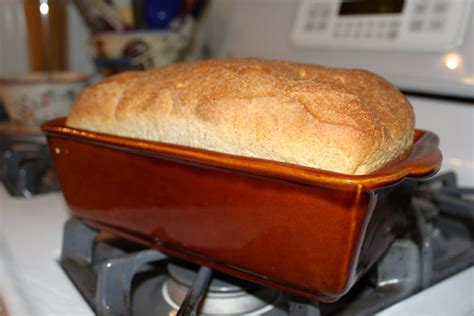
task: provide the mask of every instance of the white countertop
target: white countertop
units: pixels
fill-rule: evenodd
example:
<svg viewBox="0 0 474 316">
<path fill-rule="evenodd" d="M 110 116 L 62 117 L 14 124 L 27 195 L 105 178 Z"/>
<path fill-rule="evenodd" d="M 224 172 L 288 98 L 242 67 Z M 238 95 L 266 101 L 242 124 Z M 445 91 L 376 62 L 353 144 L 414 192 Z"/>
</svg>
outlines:
<svg viewBox="0 0 474 316">
<path fill-rule="evenodd" d="M 13 198 L 8 195 L 2 185 L 0 187 L 0 293 L 10 315 L 93 315 L 92 311 L 62 270 L 57 262 L 60 252 L 62 236 L 62 227 L 68 216 L 67 208 L 60 193 L 41 195 L 30 199 L 20 198 Z M 383 311 L 380 315 L 474 315 L 474 267 L 467 270 Z"/>
<path fill-rule="evenodd" d="M 472 267 L 460 273 L 401 302 L 387 309 L 378 315 L 391 316 L 420 316 L 424 315 L 428 316 L 462 316 L 470 316 L 474 315 L 474 267 Z"/>
<path fill-rule="evenodd" d="M 60 252 L 62 236 L 62 227 L 68 216 L 67 210 L 61 194 L 57 193 L 42 195 L 30 199 L 10 197 L 0 182 L 0 293 L 10 316 L 49 315 L 94 315 L 92 311 L 63 271 L 57 262 Z"/>
</svg>

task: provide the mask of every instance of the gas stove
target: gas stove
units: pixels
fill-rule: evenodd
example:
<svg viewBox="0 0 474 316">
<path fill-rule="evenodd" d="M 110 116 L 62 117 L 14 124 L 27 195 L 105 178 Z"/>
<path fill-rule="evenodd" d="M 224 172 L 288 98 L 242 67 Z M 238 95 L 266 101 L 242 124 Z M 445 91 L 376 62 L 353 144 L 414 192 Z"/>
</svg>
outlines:
<svg viewBox="0 0 474 316">
<path fill-rule="evenodd" d="M 474 311 L 474 277 L 472 239 L 473 190 L 468 188 L 474 186 L 472 164 L 472 139 L 458 139 L 459 133 L 472 131 L 473 112 L 471 107 L 453 103 L 449 105 L 450 111 L 446 111 L 446 103 L 422 98 L 412 98 L 418 120 L 417 127 L 433 131 L 440 136 L 444 159 L 441 178 L 419 184 L 413 192 L 410 227 L 392 244 L 383 257 L 341 300 L 332 304 L 310 302 L 276 290 L 230 277 L 204 267 L 200 267 L 167 256 L 157 251 L 144 248 L 88 227 L 79 219 L 70 217 L 61 193 L 57 192 L 34 195 L 27 198 L 11 195 L 0 185 L 0 281 L 0 299 L 7 313 L 14 315 L 56 315 L 63 314 L 88 315 L 149 314 L 150 309 L 154 315 L 173 315 L 178 313 L 180 303 L 185 299 L 187 308 L 180 315 L 190 315 L 201 299 L 201 311 L 209 315 L 231 313 L 235 315 L 330 315 L 335 313 L 345 315 L 378 314 L 382 315 L 431 314 L 468 315 Z M 458 129 L 440 128 L 436 121 L 425 119 L 427 112 L 450 121 L 460 122 Z"/>
<path fill-rule="evenodd" d="M 474 188 L 458 188 L 455 173 L 447 173 L 428 181 L 418 183 L 412 197 L 410 225 L 391 246 L 383 257 L 355 287 L 338 302 L 325 304 L 307 301 L 270 288 L 213 272 L 205 266 L 199 267 L 168 256 L 156 250 L 140 248 L 133 244 L 98 232 L 84 224 L 80 219 L 72 218 L 65 225 L 61 258 L 61 265 L 78 288 L 86 300 L 98 315 L 142 315 L 146 314 L 161 315 L 194 315 L 198 312 L 203 315 L 355 315 L 372 315 L 419 291 L 427 288 L 473 265 L 474 261 L 474 251 L 473 242 Z"/>
<path fill-rule="evenodd" d="M 68 217 L 61 195 L 57 193 L 41 195 L 31 199 L 10 198 L 1 188 L 2 216 L 2 235 L 0 269 L 2 283 L 1 292 L 7 311 L 13 314 L 45 314 L 52 315 L 64 313 L 86 315 L 95 313 L 99 315 L 193 315 L 193 307 L 200 306 L 202 315 L 335 315 L 371 315 L 375 313 L 386 315 L 410 312 L 402 306 L 408 302 L 436 302 L 451 294 L 458 303 L 445 311 L 465 315 L 474 311 L 472 300 L 474 271 L 472 267 L 474 258 L 473 239 L 473 189 L 457 188 L 454 173 L 447 173 L 430 181 L 419 183 L 412 199 L 412 227 L 394 242 L 380 261 L 356 285 L 349 293 L 336 303 L 327 304 L 312 302 L 269 288 L 241 280 L 167 256 L 155 250 L 148 249 L 90 228 L 79 219 Z M 432 310 L 430 305 L 412 303 L 414 309 L 428 314 Z M 183 299 L 189 308 L 178 312 Z M 64 236 L 60 233 L 64 223 Z M 62 252 L 58 251 L 62 243 Z"/>
</svg>

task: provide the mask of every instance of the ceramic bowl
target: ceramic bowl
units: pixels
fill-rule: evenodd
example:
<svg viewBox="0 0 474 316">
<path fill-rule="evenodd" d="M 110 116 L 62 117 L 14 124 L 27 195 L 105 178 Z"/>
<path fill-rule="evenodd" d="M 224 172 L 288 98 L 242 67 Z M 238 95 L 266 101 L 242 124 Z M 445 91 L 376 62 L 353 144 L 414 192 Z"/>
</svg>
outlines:
<svg viewBox="0 0 474 316">
<path fill-rule="evenodd" d="M 180 26 L 165 30 L 136 30 L 120 32 L 106 32 L 95 35 L 90 39 L 90 51 L 98 72 L 105 75 L 109 75 L 128 70 L 142 70 L 164 65 L 182 60 L 191 40 L 194 22 L 190 19 L 184 19 Z"/>
<path fill-rule="evenodd" d="M 66 72 L 58 72 L 56 73 L 35 73 L 19 76 L 0 77 L 0 98 L 3 102 L 10 121 L 14 124 L 22 126 L 39 126 L 46 121 L 58 117 L 67 116 L 75 99 L 78 95 L 86 86 L 91 76 L 86 74 Z"/>
</svg>

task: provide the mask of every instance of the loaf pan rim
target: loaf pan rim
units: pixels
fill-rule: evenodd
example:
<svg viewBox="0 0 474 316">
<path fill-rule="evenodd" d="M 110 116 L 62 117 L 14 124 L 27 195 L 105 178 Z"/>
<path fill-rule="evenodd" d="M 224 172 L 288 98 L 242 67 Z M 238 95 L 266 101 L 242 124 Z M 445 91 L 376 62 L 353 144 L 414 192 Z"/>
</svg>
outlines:
<svg viewBox="0 0 474 316">
<path fill-rule="evenodd" d="M 439 149 L 439 137 L 432 132 L 418 129 L 415 132 L 414 143 L 410 150 L 384 167 L 374 172 L 363 175 L 349 175 L 287 163 L 229 154 L 154 141 L 138 139 L 96 132 L 65 126 L 66 118 L 62 117 L 48 121 L 40 127 L 47 135 L 64 137 L 79 141 L 91 143 L 100 146 L 135 152 L 140 154 L 157 155 L 173 159 L 189 161 L 208 166 L 227 169 L 240 172 L 292 181 L 307 184 L 335 188 L 341 190 L 351 190 L 355 188 L 366 191 L 395 184 L 409 178 L 423 179 L 429 177 L 438 171 L 441 165 L 442 155 Z"/>
</svg>

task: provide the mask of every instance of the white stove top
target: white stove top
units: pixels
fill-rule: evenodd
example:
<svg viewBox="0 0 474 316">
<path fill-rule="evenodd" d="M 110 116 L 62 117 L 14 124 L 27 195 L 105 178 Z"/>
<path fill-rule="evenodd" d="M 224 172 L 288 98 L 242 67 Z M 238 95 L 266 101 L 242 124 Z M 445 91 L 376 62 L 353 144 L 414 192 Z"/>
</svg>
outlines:
<svg viewBox="0 0 474 316">
<path fill-rule="evenodd" d="M 0 294 L 10 315 L 39 315 L 94 315 L 92 311 L 63 271 L 57 262 L 60 253 L 62 238 L 62 227 L 68 217 L 67 208 L 60 193 L 56 193 L 38 196 L 30 199 L 10 197 L 2 185 L 0 185 Z"/>
<path fill-rule="evenodd" d="M 93 315 L 92 311 L 63 271 L 57 262 L 60 253 L 63 225 L 68 217 L 67 207 L 60 193 L 47 194 L 27 199 L 10 197 L 0 184 L 0 300 L 4 302 L 9 315 Z M 474 145 L 473 138 L 474 106 L 422 98 L 410 98 L 415 108 L 417 120 L 417 128 L 426 129 L 434 132 L 440 136 L 444 160 L 442 170 L 454 170 L 459 178 L 460 185 L 474 186 Z M 379 315 L 474 315 L 474 267 L 471 268 L 448 279 L 383 311 Z"/>
</svg>

